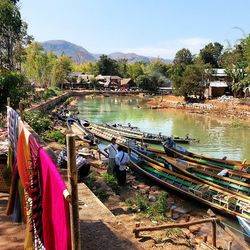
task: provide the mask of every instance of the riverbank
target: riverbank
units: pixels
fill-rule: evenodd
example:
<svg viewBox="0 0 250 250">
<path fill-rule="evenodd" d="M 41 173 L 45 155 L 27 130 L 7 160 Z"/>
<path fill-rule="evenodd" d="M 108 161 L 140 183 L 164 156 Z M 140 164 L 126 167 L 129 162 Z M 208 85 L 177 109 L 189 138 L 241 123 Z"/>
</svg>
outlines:
<svg viewBox="0 0 250 250">
<path fill-rule="evenodd" d="M 205 100 L 204 103 L 186 103 L 183 97 L 179 97 L 170 95 L 164 96 L 158 96 L 150 99 L 147 103 L 147 107 L 153 109 L 175 109 L 186 110 L 187 112 L 199 114 L 204 115 L 211 114 L 209 115 L 214 115 L 218 117 L 237 118 L 245 121 L 250 122 L 250 99 L 244 99 L 232 98 L 224 96 L 217 99 L 209 100 Z"/>
</svg>

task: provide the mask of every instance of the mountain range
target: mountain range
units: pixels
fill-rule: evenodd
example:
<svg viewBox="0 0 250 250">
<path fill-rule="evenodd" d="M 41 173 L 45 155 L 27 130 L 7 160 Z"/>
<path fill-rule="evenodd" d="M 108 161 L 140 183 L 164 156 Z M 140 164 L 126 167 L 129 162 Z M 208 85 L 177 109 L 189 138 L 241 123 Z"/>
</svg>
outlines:
<svg viewBox="0 0 250 250">
<path fill-rule="evenodd" d="M 90 52 L 84 48 L 80 46 L 64 40 L 49 40 L 51 41 L 46 41 L 41 43 L 45 51 L 49 52 L 53 52 L 55 54 L 59 56 L 62 55 L 70 56 L 72 59 L 74 63 L 80 64 L 88 62 L 94 62 L 98 60 L 101 55 L 102 54 L 95 54 Z M 158 59 L 166 63 L 171 63 L 171 60 L 153 57 L 149 57 L 135 54 L 136 53 L 129 53 L 115 52 L 113 53 L 107 55 L 107 56 L 113 59 L 117 60 L 121 59 L 125 59 L 129 62 L 127 63 L 143 62 L 147 63 L 152 61 Z"/>
</svg>

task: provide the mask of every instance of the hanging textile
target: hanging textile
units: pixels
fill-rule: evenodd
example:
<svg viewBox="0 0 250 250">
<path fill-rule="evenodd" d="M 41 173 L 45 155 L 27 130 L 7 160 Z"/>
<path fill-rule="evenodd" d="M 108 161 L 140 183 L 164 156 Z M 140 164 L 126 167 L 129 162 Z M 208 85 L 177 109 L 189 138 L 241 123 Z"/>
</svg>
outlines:
<svg viewBox="0 0 250 250">
<path fill-rule="evenodd" d="M 9 107 L 7 109 L 8 127 L 8 131 L 10 146 L 9 165 L 11 169 L 11 189 L 8 203 L 7 214 L 13 214 L 14 220 L 19 222 L 23 219 L 27 223 L 25 235 L 24 249 L 55 250 L 71 250 L 69 211 L 68 203 L 62 194 L 66 190 L 66 186 L 56 166 L 49 156 L 30 133 L 21 120 L 16 111 Z"/>
<path fill-rule="evenodd" d="M 54 163 L 42 147 L 40 150 L 41 172 L 42 194 L 42 208 L 43 206 L 42 217 L 44 243 L 46 250 L 66 250 L 71 249 L 70 229 L 69 214 L 69 209 L 68 202 L 64 199 L 63 193 L 66 188 L 65 184 Z"/>
</svg>

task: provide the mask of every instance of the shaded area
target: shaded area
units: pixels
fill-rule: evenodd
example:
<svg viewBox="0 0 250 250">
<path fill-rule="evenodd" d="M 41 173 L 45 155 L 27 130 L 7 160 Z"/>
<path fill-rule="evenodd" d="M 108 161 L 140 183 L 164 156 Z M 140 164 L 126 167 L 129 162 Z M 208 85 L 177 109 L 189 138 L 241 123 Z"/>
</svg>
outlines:
<svg viewBox="0 0 250 250">
<path fill-rule="evenodd" d="M 6 216 L 5 210 L 6 210 L 8 198 L 8 194 L 0 193 L 0 249 L 2 250 L 23 249 L 24 239 L 25 227 L 27 227 L 23 224 L 19 224 L 12 222 L 12 220 L 11 216 Z"/>
</svg>

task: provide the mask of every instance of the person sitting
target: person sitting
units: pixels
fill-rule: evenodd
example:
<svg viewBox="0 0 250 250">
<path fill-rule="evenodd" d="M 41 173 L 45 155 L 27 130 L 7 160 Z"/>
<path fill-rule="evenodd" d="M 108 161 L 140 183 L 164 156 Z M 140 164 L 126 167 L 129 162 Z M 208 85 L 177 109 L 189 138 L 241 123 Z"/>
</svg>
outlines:
<svg viewBox="0 0 250 250">
<path fill-rule="evenodd" d="M 229 173 L 227 169 L 224 169 L 217 174 L 219 176 L 225 177 L 229 177 Z"/>
<path fill-rule="evenodd" d="M 122 146 L 118 146 L 117 151 L 118 149 L 118 152 L 115 157 L 115 161 L 116 165 L 115 170 L 117 178 L 118 185 L 120 186 L 125 185 L 126 181 L 126 165 L 129 163 L 130 159 L 129 155 L 125 152 Z"/>
<path fill-rule="evenodd" d="M 87 176 L 89 172 L 90 168 L 90 163 L 88 159 L 91 154 L 88 148 L 84 148 L 80 150 L 79 150 L 76 156 L 76 165 L 78 173 L 78 182 L 81 182 L 83 178 Z M 61 168 L 67 169 L 67 150 L 66 145 L 60 153 L 57 159 L 57 166 Z"/>
</svg>

